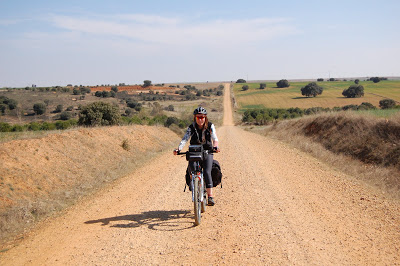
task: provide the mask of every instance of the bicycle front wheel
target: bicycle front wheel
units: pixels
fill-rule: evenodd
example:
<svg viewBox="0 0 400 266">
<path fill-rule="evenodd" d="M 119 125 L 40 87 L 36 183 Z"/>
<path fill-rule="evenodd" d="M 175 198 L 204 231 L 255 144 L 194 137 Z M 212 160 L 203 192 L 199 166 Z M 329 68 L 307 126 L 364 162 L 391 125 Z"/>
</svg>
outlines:
<svg viewBox="0 0 400 266">
<path fill-rule="evenodd" d="M 199 225 L 201 221 L 201 201 L 200 182 L 199 178 L 195 177 L 193 181 L 194 185 L 194 207 L 194 211 L 195 225 Z"/>
</svg>

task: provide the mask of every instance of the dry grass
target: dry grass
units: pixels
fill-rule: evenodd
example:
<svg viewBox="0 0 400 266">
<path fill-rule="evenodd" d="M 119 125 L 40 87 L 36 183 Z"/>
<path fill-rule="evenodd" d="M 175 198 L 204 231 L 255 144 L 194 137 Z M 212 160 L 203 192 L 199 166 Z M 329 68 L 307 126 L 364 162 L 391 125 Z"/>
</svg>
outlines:
<svg viewBox="0 0 400 266">
<path fill-rule="evenodd" d="M 362 115 L 351 112 L 341 112 L 307 117 L 294 120 L 283 121 L 270 126 L 259 128 L 252 128 L 252 130 L 290 143 L 294 146 L 303 150 L 324 161 L 338 169 L 350 174 L 358 179 L 361 179 L 374 186 L 384 190 L 397 197 L 400 197 L 400 115 L 393 116 L 391 119 L 381 119 L 374 116 L 370 116 Z"/>
<path fill-rule="evenodd" d="M 54 214 L 77 201 L 84 196 L 88 195 L 133 171 L 137 167 L 144 164 L 156 156 L 162 151 L 172 149 L 179 143 L 179 137 L 164 127 L 134 126 L 123 126 L 73 130 L 49 134 L 40 138 L 17 140 L 2 143 L 0 147 L 0 184 L 0 244 L 31 226 L 45 217 Z"/>
</svg>

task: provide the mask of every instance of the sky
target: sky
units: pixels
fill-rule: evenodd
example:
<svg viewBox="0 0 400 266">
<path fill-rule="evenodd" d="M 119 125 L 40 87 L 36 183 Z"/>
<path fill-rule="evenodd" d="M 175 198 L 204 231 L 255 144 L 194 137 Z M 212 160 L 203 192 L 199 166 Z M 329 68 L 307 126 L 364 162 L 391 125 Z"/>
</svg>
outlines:
<svg viewBox="0 0 400 266">
<path fill-rule="evenodd" d="M 376 76 L 400 76 L 400 1 L 378 0 L 315 1 L 299 0 L 228 1 L 222 0 L 183 1 L 171 0 L 148 1 L 122 0 L 107 1 L 95 0 L 64 1 L 50 0 L 0 0 L 0 87 L 53 86 L 119 84 L 142 84 L 144 80 L 150 80 L 154 83 L 201 82 L 235 81 L 240 78 L 248 80 L 262 80 L 336 78 Z"/>
</svg>

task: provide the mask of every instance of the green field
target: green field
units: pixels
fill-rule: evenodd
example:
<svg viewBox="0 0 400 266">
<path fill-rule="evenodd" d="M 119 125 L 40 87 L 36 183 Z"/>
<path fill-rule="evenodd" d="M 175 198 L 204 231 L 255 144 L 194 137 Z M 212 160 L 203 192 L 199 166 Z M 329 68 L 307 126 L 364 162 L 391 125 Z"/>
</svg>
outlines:
<svg viewBox="0 0 400 266">
<path fill-rule="evenodd" d="M 284 108 L 297 107 L 301 108 L 320 107 L 340 107 L 352 104 L 358 105 L 364 102 L 368 102 L 379 108 L 379 101 L 386 98 L 390 98 L 400 103 L 400 80 L 395 80 L 381 81 L 377 83 L 370 81 L 360 81 L 360 85 L 364 86 L 364 97 L 358 98 L 346 98 L 342 96 L 342 91 L 355 83 L 352 81 L 317 82 L 324 88 L 322 95 L 308 98 L 301 95 L 301 88 L 310 82 L 290 82 L 290 87 L 286 88 L 277 88 L 276 82 L 266 82 L 267 88 L 263 90 L 259 89 L 259 83 L 248 83 L 249 87 L 248 91 L 242 91 L 243 83 L 234 85 L 234 90 L 235 96 L 239 109 L 262 108 Z"/>
</svg>

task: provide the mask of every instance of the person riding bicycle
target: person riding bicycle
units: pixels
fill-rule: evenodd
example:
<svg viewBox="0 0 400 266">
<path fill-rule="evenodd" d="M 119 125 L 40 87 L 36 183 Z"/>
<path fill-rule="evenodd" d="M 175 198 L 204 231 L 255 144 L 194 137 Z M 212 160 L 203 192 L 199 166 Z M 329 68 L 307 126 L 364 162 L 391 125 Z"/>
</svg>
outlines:
<svg viewBox="0 0 400 266">
<path fill-rule="evenodd" d="M 198 107 L 193 111 L 194 119 L 193 123 L 189 126 L 186 132 L 177 149 L 173 151 L 173 155 L 177 155 L 179 151 L 181 151 L 189 139 L 190 137 L 190 145 L 197 145 L 202 144 L 204 150 L 214 150 L 214 152 L 220 152 L 218 145 L 218 139 L 216 134 L 216 130 L 214 124 L 208 121 L 206 109 L 202 107 Z M 202 164 L 203 168 L 203 172 L 205 180 L 208 197 L 208 205 L 213 206 L 215 203 L 213 192 L 213 184 L 211 174 L 213 159 L 213 154 L 209 153 L 205 159 Z M 189 164 L 190 167 L 190 161 Z"/>
</svg>

